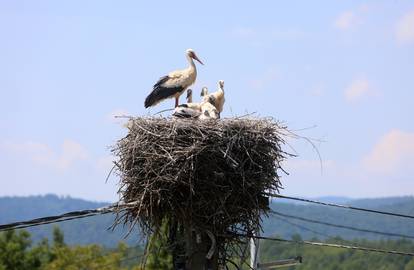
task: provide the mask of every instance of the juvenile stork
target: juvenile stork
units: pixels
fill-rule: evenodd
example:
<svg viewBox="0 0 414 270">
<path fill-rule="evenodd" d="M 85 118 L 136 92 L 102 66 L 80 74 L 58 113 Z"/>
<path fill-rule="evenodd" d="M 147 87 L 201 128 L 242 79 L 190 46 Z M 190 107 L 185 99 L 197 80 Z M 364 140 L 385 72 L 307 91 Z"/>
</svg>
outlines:
<svg viewBox="0 0 414 270">
<path fill-rule="evenodd" d="M 219 79 L 218 84 L 218 89 L 215 93 L 208 94 L 208 89 L 205 87 L 202 88 L 201 96 L 203 97 L 203 101 L 208 102 L 215 106 L 219 113 L 223 112 L 224 101 L 225 103 L 224 90 L 224 81 Z"/>
<path fill-rule="evenodd" d="M 215 119 L 219 119 L 220 118 L 220 114 L 214 105 L 208 102 L 202 102 L 201 107 L 201 113 L 198 117 L 198 119 L 203 120 Z"/>
<path fill-rule="evenodd" d="M 173 114 L 171 114 L 175 117 L 182 118 L 196 118 L 200 116 L 201 112 L 201 103 L 193 103 L 192 100 L 192 90 L 188 88 L 187 93 L 187 103 L 183 104 L 181 104 L 177 107 L 174 110 Z"/>
<path fill-rule="evenodd" d="M 186 57 L 189 63 L 189 67 L 185 69 L 171 72 L 167 75 L 160 78 L 153 87 L 152 92 L 146 97 L 144 105 L 145 105 L 145 108 L 156 105 L 163 100 L 169 98 L 175 98 L 175 107 L 178 107 L 180 95 L 190 86 L 195 82 L 197 75 L 196 67 L 193 59 L 197 60 L 200 64 L 204 65 L 192 49 L 186 49 Z"/>
</svg>

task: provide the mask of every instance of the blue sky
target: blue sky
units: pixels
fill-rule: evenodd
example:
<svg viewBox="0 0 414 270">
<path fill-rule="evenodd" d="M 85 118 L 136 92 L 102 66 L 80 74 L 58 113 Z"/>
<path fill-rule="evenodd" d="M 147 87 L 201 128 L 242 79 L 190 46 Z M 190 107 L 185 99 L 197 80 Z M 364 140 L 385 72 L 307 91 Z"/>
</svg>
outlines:
<svg viewBox="0 0 414 270">
<path fill-rule="evenodd" d="M 204 85 L 214 90 L 219 79 L 225 80 L 226 93 L 225 116 L 241 115 L 247 112 L 256 112 L 261 116 L 270 116 L 285 122 L 293 130 L 317 126 L 297 133 L 324 141 L 316 143 L 323 160 L 321 172 L 318 156 L 306 141 L 289 141 L 300 156 L 284 164 L 291 175 L 283 177 L 284 194 L 305 196 L 338 195 L 354 197 L 369 197 L 403 195 L 414 195 L 414 107 L 414 5 L 412 1 L 270 1 L 256 3 L 249 1 L 211 1 L 205 2 L 183 1 L 65 1 L 0 1 L 0 170 L 0 196 L 54 193 L 96 200 L 116 200 L 116 177 L 104 183 L 112 160 L 108 147 L 126 132 L 113 116 L 117 114 L 146 115 L 171 107 L 174 100 L 169 100 L 150 110 L 144 109 L 143 102 L 155 81 L 167 72 L 187 66 L 183 51 L 192 47 L 206 66 L 198 66 L 198 78 L 193 88 L 197 91 Z"/>
</svg>

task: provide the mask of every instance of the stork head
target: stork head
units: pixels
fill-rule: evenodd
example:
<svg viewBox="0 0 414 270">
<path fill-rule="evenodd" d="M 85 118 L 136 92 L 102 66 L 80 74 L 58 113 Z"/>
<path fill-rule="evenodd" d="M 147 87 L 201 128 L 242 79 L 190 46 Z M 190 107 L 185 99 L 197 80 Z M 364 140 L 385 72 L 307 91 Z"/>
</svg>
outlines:
<svg viewBox="0 0 414 270">
<path fill-rule="evenodd" d="M 218 83 L 218 87 L 223 90 L 224 90 L 224 80 L 219 80 Z"/>
<path fill-rule="evenodd" d="M 186 55 L 191 58 L 196 60 L 197 61 L 201 64 L 204 65 L 202 61 L 198 58 L 194 51 L 195 50 L 189 49 L 186 50 Z"/>
<path fill-rule="evenodd" d="M 207 87 L 203 87 L 201 91 L 201 92 L 200 96 L 204 96 L 208 95 L 208 88 Z"/>
</svg>

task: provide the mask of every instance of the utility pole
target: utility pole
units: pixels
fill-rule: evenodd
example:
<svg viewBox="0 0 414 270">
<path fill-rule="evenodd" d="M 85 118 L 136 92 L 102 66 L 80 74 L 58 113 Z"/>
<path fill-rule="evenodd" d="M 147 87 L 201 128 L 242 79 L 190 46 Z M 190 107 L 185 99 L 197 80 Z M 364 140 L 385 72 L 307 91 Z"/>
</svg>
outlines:
<svg viewBox="0 0 414 270">
<path fill-rule="evenodd" d="M 186 251 L 186 257 L 185 270 L 218 270 L 218 255 L 216 247 L 215 236 L 208 231 L 204 232 L 197 232 L 191 229 L 191 226 L 188 226 L 185 233 Z"/>
</svg>

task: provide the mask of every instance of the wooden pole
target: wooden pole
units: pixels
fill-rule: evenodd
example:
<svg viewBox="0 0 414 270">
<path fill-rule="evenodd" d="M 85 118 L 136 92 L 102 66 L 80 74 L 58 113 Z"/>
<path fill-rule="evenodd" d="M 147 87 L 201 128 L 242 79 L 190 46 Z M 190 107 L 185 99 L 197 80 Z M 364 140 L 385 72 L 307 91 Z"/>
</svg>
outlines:
<svg viewBox="0 0 414 270">
<path fill-rule="evenodd" d="M 186 235 L 186 259 L 187 257 L 186 266 L 185 270 L 218 270 L 218 255 L 216 250 L 211 254 L 212 241 L 209 239 L 211 239 L 206 233 L 196 232 L 190 229 L 192 228 L 187 228 Z M 213 256 L 209 259 L 207 258 L 208 254 Z M 214 246 L 215 249 L 215 243 Z"/>
</svg>

